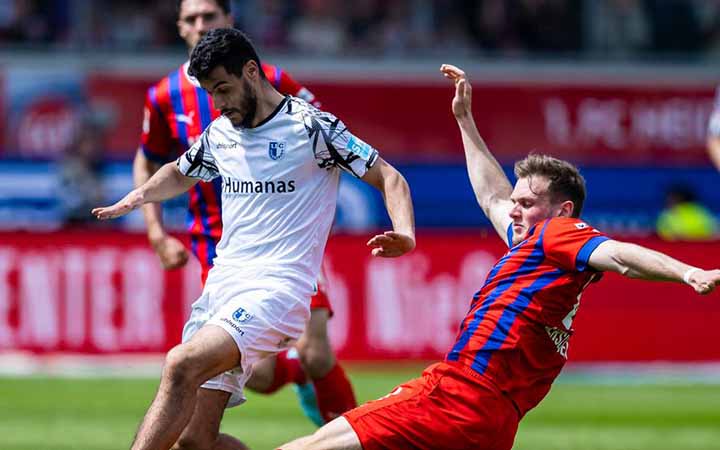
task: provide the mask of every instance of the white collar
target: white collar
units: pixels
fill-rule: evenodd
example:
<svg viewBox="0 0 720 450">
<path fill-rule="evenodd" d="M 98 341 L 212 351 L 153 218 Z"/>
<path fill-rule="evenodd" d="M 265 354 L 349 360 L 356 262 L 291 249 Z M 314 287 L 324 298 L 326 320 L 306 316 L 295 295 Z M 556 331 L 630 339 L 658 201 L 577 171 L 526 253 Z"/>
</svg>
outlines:
<svg viewBox="0 0 720 450">
<path fill-rule="evenodd" d="M 187 61 L 182 65 L 183 72 L 186 78 L 190 83 L 196 87 L 201 87 L 199 82 L 195 77 L 191 76 L 188 72 L 189 65 L 189 61 Z"/>
</svg>

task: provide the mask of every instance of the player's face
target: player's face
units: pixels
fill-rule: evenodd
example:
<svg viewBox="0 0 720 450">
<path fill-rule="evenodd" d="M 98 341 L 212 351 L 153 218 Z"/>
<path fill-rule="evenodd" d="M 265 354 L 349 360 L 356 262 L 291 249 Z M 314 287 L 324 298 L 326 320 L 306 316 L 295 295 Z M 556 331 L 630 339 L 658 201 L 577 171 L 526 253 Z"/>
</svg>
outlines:
<svg viewBox="0 0 720 450">
<path fill-rule="evenodd" d="M 215 28 L 230 28 L 233 24 L 232 16 L 223 11 L 214 0 L 184 0 L 181 4 L 177 24 L 180 37 L 185 41 L 189 49 L 192 50 L 206 33 Z"/>
<path fill-rule="evenodd" d="M 254 61 L 248 61 L 241 77 L 228 73 L 223 66 L 219 66 L 212 70 L 207 79 L 200 80 L 200 84 L 210 95 L 216 108 L 231 121 L 234 126 L 245 127 L 251 127 L 256 116 L 258 99 L 254 84 L 258 75 L 258 68 Z"/>
<path fill-rule="evenodd" d="M 542 176 L 533 176 L 518 179 L 510 198 L 513 203 L 513 206 L 509 214 L 512 219 L 513 235 L 513 245 L 519 243 L 527 237 L 527 232 L 535 225 L 543 220 L 565 214 L 563 203 L 557 204 L 552 202 L 548 189 L 550 183 L 548 179 Z"/>
</svg>

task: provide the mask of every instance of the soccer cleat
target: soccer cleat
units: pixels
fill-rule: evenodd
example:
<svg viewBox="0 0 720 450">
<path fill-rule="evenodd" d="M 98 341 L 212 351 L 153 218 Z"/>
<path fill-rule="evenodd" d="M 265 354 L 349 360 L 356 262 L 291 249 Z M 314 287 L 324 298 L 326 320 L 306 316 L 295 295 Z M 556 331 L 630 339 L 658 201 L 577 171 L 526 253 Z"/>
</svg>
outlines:
<svg viewBox="0 0 720 450">
<path fill-rule="evenodd" d="M 320 411 L 318 407 L 316 393 L 312 381 L 301 385 L 293 384 L 292 387 L 298 398 L 302 411 L 316 426 L 320 427 L 325 424 Z"/>
</svg>

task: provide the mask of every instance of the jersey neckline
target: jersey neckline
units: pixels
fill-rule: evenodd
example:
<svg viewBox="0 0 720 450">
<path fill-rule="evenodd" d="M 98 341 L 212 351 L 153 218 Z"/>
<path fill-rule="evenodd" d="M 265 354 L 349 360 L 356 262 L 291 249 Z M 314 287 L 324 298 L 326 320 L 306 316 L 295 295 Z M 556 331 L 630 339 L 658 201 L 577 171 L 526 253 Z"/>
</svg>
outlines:
<svg viewBox="0 0 720 450">
<path fill-rule="evenodd" d="M 286 104 L 289 100 L 289 96 L 285 95 L 282 100 L 277 106 L 266 118 L 259 122 L 256 126 L 252 127 L 233 127 L 241 130 L 253 131 L 258 129 L 267 123 L 275 117 Z"/>
</svg>

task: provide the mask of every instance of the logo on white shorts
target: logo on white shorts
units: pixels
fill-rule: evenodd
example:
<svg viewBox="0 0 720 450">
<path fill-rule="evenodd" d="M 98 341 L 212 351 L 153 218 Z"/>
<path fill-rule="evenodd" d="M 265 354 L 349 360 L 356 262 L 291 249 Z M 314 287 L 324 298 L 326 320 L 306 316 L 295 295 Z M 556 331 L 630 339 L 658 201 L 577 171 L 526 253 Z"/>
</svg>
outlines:
<svg viewBox="0 0 720 450">
<path fill-rule="evenodd" d="M 248 312 L 243 308 L 238 308 L 233 314 L 233 319 L 238 322 L 241 323 L 247 322 L 253 318 L 253 315 Z"/>
</svg>

